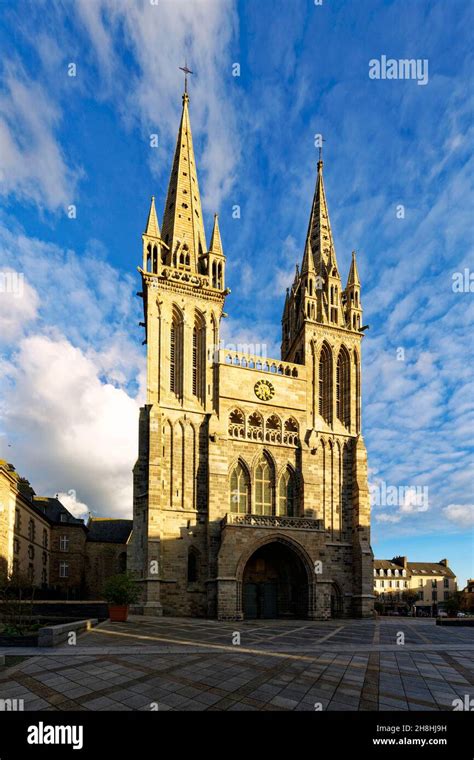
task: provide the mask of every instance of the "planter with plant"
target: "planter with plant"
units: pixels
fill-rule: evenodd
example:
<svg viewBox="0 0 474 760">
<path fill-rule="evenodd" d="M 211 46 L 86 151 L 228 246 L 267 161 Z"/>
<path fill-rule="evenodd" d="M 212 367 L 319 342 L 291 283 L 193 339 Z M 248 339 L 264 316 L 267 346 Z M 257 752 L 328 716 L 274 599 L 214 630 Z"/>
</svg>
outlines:
<svg viewBox="0 0 474 760">
<path fill-rule="evenodd" d="M 109 617 L 112 622 L 127 622 L 129 606 L 137 602 L 140 596 L 140 590 L 136 582 L 131 575 L 127 573 L 117 575 L 113 576 L 109 579 L 104 588 L 104 594 L 105 598 L 108 603 Z"/>
</svg>

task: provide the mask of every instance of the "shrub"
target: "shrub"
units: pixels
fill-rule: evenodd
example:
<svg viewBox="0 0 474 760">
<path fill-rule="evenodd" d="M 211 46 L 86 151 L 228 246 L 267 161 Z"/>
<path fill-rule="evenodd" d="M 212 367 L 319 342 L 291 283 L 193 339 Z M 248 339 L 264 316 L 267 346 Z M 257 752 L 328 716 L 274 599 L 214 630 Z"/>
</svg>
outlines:
<svg viewBox="0 0 474 760">
<path fill-rule="evenodd" d="M 120 606 L 127 606 L 136 603 L 140 597 L 140 590 L 138 585 L 131 575 L 127 573 L 123 573 L 111 577 L 104 586 L 104 594 L 105 598 L 109 604 Z"/>
</svg>

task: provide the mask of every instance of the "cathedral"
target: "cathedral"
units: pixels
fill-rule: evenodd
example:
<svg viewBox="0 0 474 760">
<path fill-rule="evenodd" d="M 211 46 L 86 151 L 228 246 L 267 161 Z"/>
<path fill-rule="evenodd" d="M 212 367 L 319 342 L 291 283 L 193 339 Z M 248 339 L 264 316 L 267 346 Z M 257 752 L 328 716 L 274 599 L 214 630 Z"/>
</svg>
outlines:
<svg viewBox="0 0 474 760">
<path fill-rule="evenodd" d="M 333 617 L 370 617 L 373 609 L 373 576 L 366 450 L 361 431 L 361 343 L 363 338 L 361 287 L 354 252 L 345 289 L 342 284 L 334 246 L 323 179 L 323 162 L 320 157 L 302 260 L 284 301 L 280 360 L 221 349 L 220 329 L 226 295 L 226 259 L 216 214 L 208 246 L 206 242 L 186 87 L 161 229 L 153 196 L 144 234 L 141 273 L 147 365 L 147 399 L 139 414 L 139 454 L 134 469 L 134 525 L 128 563 L 141 589 L 141 601 L 134 611 L 148 615 L 196 616 L 230 620 L 263 618 L 326 619 Z"/>
</svg>

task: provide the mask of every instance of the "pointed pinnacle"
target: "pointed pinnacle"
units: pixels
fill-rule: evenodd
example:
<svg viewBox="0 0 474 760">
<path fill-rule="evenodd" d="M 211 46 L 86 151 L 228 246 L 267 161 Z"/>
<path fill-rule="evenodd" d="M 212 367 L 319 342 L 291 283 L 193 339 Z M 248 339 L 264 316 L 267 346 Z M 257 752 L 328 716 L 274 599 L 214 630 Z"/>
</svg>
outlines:
<svg viewBox="0 0 474 760">
<path fill-rule="evenodd" d="M 155 203 L 155 198 L 154 194 L 151 198 L 151 203 L 146 226 L 145 234 L 151 237 L 160 238 L 160 233 L 159 226 L 156 212 Z"/>
</svg>

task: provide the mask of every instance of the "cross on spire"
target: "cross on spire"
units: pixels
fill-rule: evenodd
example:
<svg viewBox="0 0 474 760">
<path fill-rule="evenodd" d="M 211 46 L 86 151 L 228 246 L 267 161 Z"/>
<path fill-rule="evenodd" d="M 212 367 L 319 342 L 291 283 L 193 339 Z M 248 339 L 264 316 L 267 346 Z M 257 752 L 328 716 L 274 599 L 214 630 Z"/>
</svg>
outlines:
<svg viewBox="0 0 474 760">
<path fill-rule="evenodd" d="M 185 94 L 187 94 L 187 80 L 188 74 L 193 74 L 194 72 L 187 67 L 187 62 L 185 59 L 185 62 L 184 67 L 179 67 L 179 69 L 183 71 L 185 76 Z"/>
<path fill-rule="evenodd" d="M 322 162 L 322 151 L 323 145 L 319 146 L 319 162 Z M 321 141 L 322 143 L 326 142 L 326 139 L 322 137 L 321 136 Z"/>
</svg>

